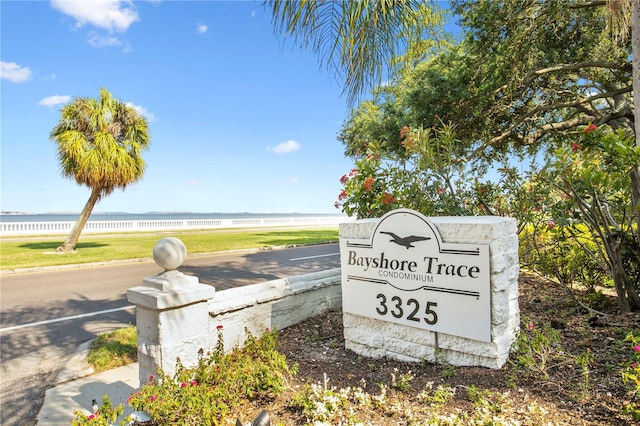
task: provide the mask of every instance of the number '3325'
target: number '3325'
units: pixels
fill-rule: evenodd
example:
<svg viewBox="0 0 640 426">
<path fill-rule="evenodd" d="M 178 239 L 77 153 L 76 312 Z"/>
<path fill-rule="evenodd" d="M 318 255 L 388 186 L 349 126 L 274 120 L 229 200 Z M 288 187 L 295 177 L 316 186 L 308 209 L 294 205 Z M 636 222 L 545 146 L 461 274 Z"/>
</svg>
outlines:
<svg viewBox="0 0 640 426">
<path fill-rule="evenodd" d="M 401 318 L 405 317 L 405 308 L 408 313 L 406 317 L 407 320 L 419 322 L 423 320 L 430 325 L 436 324 L 438 319 L 436 311 L 432 308 L 438 307 L 436 302 L 426 302 L 426 305 L 423 310 L 419 301 L 413 298 L 408 299 L 405 304 L 400 296 L 394 296 L 388 299 L 386 295 L 379 293 L 376 297 L 380 304 L 376 308 L 376 312 L 380 315 L 384 316 L 389 314 L 395 318 Z"/>
</svg>

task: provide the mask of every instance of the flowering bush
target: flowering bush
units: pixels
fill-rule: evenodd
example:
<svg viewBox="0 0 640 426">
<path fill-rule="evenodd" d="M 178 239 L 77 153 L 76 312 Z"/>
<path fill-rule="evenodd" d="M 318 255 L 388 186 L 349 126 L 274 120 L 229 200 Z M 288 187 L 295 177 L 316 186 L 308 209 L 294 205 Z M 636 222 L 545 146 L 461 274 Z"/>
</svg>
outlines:
<svg viewBox="0 0 640 426">
<path fill-rule="evenodd" d="M 636 336 L 631 332 L 626 335 L 625 342 L 629 343 L 631 352 L 630 353 L 630 359 L 622 372 L 622 376 L 623 382 L 629 386 L 631 396 L 633 401 L 627 406 L 626 411 L 635 421 L 640 421 L 640 407 L 637 403 L 640 398 L 640 336 Z"/>
<path fill-rule="evenodd" d="M 225 353 L 223 343 L 222 328 L 218 326 L 218 344 L 213 352 L 201 355 L 196 366 L 188 369 L 179 363 L 174 377 L 169 377 L 162 372 L 156 377 L 150 377 L 149 383 L 131 396 L 127 402 L 136 410 L 147 412 L 152 420 L 160 424 L 185 425 L 219 425 L 227 413 L 245 399 L 268 398 L 285 390 L 286 374 L 295 374 L 296 366 L 287 366 L 285 356 L 277 352 L 277 331 L 267 331 L 259 338 L 255 338 L 246 329 L 247 339 L 243 348 L 237 348 L 231 352 Z"/>
<path fill-rule="evenodd" d="M 121 404 L 115 407 L 112 404 L 108 396 L 104 394 L 102 405 L 93 413 L 87 413 L 81 410 L 74 411 L 74 418 L 71 422 L 72 426 L 106 426 L 113 425 L 116 421 L 118 416 L 123 415 L 123 405 Z M 120 425 L 128 425 L 130 420 L 128 418 L 121 420 Z"/>
<path fill-rule="evenodd" d="M 340 208 L 349 215 L 355 215 L 359 217 L 376 217 L 381 216 L 394 208 L 394 198 L 389 191 L 394 191 L 389 187 L 393 184 L 387 179 L 390 175 L 384 172 L 381 157 L 371 154 L 356 161 L 356 168 L 352 169 L 349 173 L 342 176 L 339 181 L 345 186 L 338 197 L 338 201 L 334 204 L 336 208 Z"/>
<path fill-rule="evenodd" d="M 354 169 L 340 178 L 343 188 L 334 206 L 351 216 L 362 218 L 379 217 L 390 211 L 399 207 L 411 208 L 426 214 L 473 214 L 474 208 L 471 199 L 472 183 L 465 175 L 465 165 L 457 156 L 455 139 L 452 126 L 445 126 L 440 130 L 418 128 L 413 130 L 405 125 L 400 132 L 404 153 L 398 158 L 385 152 L 383 147 L 371 146 L 371 153 L 356 160 Z M 433 143 L 437 138 L 438 144 Z"/>
<path fill-rule="evenodd" d="M 541 373 L 545 379 L 549 379 L 548 370 L 550 362 L 561 355 L 561 351 L 559 346 L 560 340 L 559 332 L 549 327 L 540 327 L 529 321 L 523 320 L 523 326 L 514 345 L 514 350 L 518 365 L 535 372 Z"/>
</svg>

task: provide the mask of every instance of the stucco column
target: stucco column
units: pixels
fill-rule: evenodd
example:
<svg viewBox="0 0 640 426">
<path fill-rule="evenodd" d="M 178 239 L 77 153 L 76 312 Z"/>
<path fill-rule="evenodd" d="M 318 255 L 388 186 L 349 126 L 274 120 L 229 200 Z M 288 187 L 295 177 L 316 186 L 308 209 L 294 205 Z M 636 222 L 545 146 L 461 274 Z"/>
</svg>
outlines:
<svg viewBox="0 0 640 426">
<path fill-rule="evenodd" d="M 215 288 L 209 285 L 199 283 L 198 277 L 184 275 L 176 269 L 182 264 L 186 256 L 186 248 L 180 239 L 170 237 L 161 239 L 153 248 L 153 260 L 164 269 L 163 273 L 143 279 L 143 285 L 128 289 L 127 296 L 130 303 L 136 304 L 136 316 L 138 336 L 138 356 L 140 385 L 148 382 L 150 375 L 156 375 L 159 370 L 171 376 L 175 373 L 176 362 L 179 358 L 182 364 L 188 367 L 197 365 L 198 351 L 202 349 L 206 353 L 210 346 L 209 338 L 210 334 L 208 316 L 208 300 L 214 297 Z"/>
</svg>

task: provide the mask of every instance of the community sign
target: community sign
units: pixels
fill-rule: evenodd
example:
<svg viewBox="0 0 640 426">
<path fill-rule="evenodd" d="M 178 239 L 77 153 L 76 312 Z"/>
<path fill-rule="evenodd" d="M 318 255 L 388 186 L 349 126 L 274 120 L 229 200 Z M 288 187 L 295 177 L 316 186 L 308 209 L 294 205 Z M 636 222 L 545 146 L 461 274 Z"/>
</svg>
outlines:
<svg viewBox="0 0 640 426">
<path fill-rule="evenodd" d="M 433 223 L 420 213 L 409 209 L 398 209 L 383 215 L 369 239 L 340 238 L 343 303 L 343 311 L 362 316 L 486 342 L 491 342 L 490 293 L 490 271 L 489 246 L 485 244 L 468 244 L 444 243 Z"/>
</svg>

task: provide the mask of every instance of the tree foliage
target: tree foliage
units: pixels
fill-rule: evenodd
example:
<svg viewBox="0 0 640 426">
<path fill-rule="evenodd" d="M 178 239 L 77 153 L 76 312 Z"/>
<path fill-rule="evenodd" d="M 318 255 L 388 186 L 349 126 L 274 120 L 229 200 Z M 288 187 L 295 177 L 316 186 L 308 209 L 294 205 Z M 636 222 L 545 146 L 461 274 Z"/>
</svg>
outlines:
<svg viewBox="0 0 640 426">
<path fill-rule="evenodd" d="M 462 147 L 469 158 L 481 157 L 491 160 L 496 153 L 530 152 L 539 145 L 556 142 L 559 133 L 592 123 L 631 130 L 633 122 L 630 45 L 616 45 L 606 31 L 604 5 L 586 7 L 586 3 L 563 1 L 454 1 L 454 9 L 464 29 L 464 40 L 399 73 L 392 84 L 377 89 L 372 105 L 356 110 L 341 134 L 348 155 L 365 152 L 369 137 L 347 131 L 355 122 L 362 126 L 363 112 L 383 111 L 387 125 L 381 139 L 392 149 L 399 149 L 399 131 L 403 125 L 428 127 L 441 122 L 455 124 Z"/>
<path fill-rule="evenodd" d="M 321 64 L 325 65 L 344 81 L 344 91 L 352 103 L 366 90 L 379 83 L 392 68 L 393 61 L 407 45 L 416 45 L 422 43 L 422 37 L 426 34 L 436 35 L 443 18 L 436 8 L 436 2 L 431 2 L 431 6 L 426 2 L 414 0 L 367 0 L 359 1 L 341 0 L 331 1 L 309 0 L 298 1 L 278 0 L 269 0 L 276 32 L 295 41 L 305 47 L 310 47 L 319 57 Z"/>
<path fill-rule="evenodd" d="M 369 177 L 383 181 L 398 205 L 421 204 L 421 210 L 441 214 L 487 214 L 510 215 L 518 219 L 522 243 L 540 255 L 523 252 L 523 259 L 566 283 L 566 277 L 598 277 L 603 271 L 616 286 L 621 310 L 640 309 L 638 296 L 640 255 L 633 199 L 633 171 L 640 163 L 632 143 L 634 131 L 630 40 L 613 38 L 609 29 L 605 2 L 485 0 L 454 0 L 453 5 L 465 33 L 462 42 L 426 51 L 418 61 L 406 61 L 390 83 L 376 88 L 371 99 L 360 104 L 345 122 L 340 135 L 347 155 L 356 158 L 355 176 L 360 175 L 361 162 L 373 155 L 383 167 Z M 365 190 L 349 180 L 339 204 L 346 211 L 368 216 Z M 571 253 L 581 271 L 559 264 Z M 407 134 L 414 142 L 408 145 Z"/>
<path fill-rule="evenodd" d="M 80 185 L 86 186 L 91 189 L 91 195 L 72 230 L 58 251 L 66 252 L 74 249 L 80 234 L 95 205 L 101 198 L 110 194 L 117 188 L 123 189 L 142 178 L 145 168 L 142 152 L 148 148 L 150 143 L 147 121 L 133 107 L 114 98 L 107 90 L 102 88 L 98 99 L 77 97 L 62 108 L 60 120 L 51 132 L 50 137 L 56 144 L 61 173 L 64 177 L 73 178 Z"/>
</svg>

